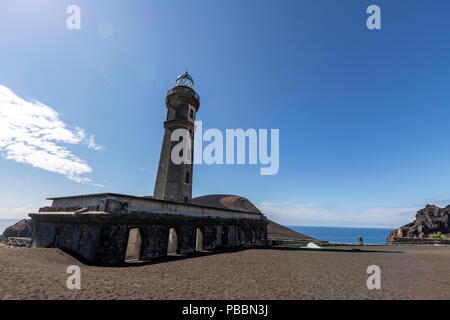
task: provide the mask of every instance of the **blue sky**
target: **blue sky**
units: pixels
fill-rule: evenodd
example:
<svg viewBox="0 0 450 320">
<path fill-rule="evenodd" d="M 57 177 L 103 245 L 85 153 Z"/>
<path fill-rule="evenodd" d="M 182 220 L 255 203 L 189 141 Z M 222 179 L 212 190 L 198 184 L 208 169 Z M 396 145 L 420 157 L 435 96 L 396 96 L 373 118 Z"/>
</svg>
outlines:
<svg viewBox="0 0 450 320">
<path fill-rule="evenodd" d="M 415 211 L 427 203 L 447 206 L 450 192 L 450 155 L 448 126 L 450 93 L 449 24 L 446 15 L 450 8 L 449 1 L 364 1 L 358 0 L 324 1 L 211 1 L 1 0 L 0 7 L 0 83 L 4 97 L 0 106 L 0 135 L 0 218 L 23 217 L 43 204 L 46 197 L 65 195 L 108 192 L 142 195 L 152 195 L 159 156 L 166 110 L 164 100 L 167 90 L 174 86 L 176 77 L 187 68 L 195 80 L 201 103 L 197 119 L 203 121 L 203 128 L 280 129 L 280 171 L 274 176 L 261 176 L 256 165 L 195 165 L 193 195 L 228 193 L 245 196 L 260 207 L 269 217 L 284 224 L 340 226 L 397 227 L 413 220 Z M 34 121 L 49 120 L 52 133 L 45 142 L 17 141 Z M 366 9 L 371 3 L 381 7 L 382 30 L 368 30 Z M 74 4 L 81 8 L 81 30 L 66 29 L 67 7 Z M 11 96 L 21 100 L 30 113 L 11 116 Z M 56 164 L 38 157 L 42 148 L 59 155 Z"/>
</svg>

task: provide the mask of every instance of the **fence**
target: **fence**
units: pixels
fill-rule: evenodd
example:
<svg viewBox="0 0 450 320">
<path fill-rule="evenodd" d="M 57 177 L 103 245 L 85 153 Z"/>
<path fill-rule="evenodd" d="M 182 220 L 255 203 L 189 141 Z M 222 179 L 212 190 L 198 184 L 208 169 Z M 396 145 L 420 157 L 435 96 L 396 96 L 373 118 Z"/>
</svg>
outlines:
<svg viewBox="0 0 450 320">
<path fill-rule="evenodd" d="M 17 247 L 29 247 L 31 244 L 31 238 L 15 237 L 9 237 L 8 239 L 7 237 L 6 243 L 8 246 L 9 248 L 10 246 Z"/>
</svg>

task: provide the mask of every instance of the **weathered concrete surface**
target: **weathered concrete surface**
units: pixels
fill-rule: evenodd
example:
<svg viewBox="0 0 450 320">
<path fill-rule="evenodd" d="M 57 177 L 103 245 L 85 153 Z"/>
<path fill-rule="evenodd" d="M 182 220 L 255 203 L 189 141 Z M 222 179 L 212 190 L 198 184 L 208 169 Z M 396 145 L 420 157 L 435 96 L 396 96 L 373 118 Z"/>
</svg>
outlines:
<svg viewBox="0 0 450 320">
<path fill-rule="evenodd" d="M 149 226 L 143 226 L 139 228 L 141 235 L 141 248 L 140 259 L 145 260 L 166 255 L 168 250 L 169 227 L 164 225 L 151 225 Z"/>
<path fill-rule="evenodd" d="M 108 263 L 114 264 L 115 263 L 120 263 L 124 261 L 127 247 L 129 232 L 129 228 L 125 225 L 114 225 L 110 226 L 102 226 L 100 236 L 97 243 L 98 243 L 92 262 L 101 264 Z M 80 252 L 74 251 L 80 253 Z"/>
<path fill-rule="evenodd" d="M 195 251 L 196 231 L 196 227 L 195 227 L 191 225 L 182 225 L 175 228 L 177 229 L 178 243 L 178 248 L 177 253 L 191 253 Z"/>
<path fill-rule="evenodd" d="M 67 249 L 80 255 L 88 260 L 95 260 L 96 251 L 101 234 L 101 226 L 94 224 L 65 223 L 59 222 L 45 222 L 37 220 L 36 223 L 36 228 L 33 236 L 32 247 L 38 248 L 41 247 L 52 247 L 64 249 Z"/>
<path fill-rule="evenodd" d="M 203 234 L 203 246 L 204 250 L 209 250 L 213 249 L 217 247 L 217 235 L 216 226 L 212 225 L 204 225 L 201 227 Z"/>
<path fill-rule="evenodd" d="M 50 247 L 57 247 L 56 236 L 56 230 L 59 224 L 52 222 L 47 222 L 34 220 L 36 223 L 35 231 L 33 235 L 32 247 L 38 248 L 43 247 L 41 248 Z"/>
</svg>

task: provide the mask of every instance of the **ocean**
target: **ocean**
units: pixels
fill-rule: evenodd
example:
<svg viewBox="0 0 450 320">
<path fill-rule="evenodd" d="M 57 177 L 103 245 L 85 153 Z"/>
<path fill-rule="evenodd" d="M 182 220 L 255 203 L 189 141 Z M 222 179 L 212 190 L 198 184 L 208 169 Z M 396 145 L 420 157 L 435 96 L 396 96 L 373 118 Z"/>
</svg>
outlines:
<svg viewBox="0 0 450 320">
<path fill-rule="evenodd" d="M 0 234 L 2 234 L 6 228 L 13 225 L 19 221 L 21 220 L 19 219 L 0 219 Z"/>
<path fill-rule="evenodd" d="M 287 226 L 295 231 L 320 240 L 325 240 L 337 243 L 345 243 L 358 244 L 358 236 L 362 236 L 364 244 L 386 244 L 386 239 L 393 229 L 387 228 L 367 228 L 345 227 L 331 227 L 309 226 Z"/>
</svg>

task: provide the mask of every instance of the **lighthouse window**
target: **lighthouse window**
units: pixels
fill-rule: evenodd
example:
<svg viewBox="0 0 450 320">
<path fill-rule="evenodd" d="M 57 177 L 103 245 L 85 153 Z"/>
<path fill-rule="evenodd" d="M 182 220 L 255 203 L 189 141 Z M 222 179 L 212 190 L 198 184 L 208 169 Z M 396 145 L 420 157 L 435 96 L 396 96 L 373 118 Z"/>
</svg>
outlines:
<svg viewBox="0 0 450 320">
<path fill-rule="evenodd" d="M 186 173 L 186 178 L 185 183 L 190 183 L 190 174 L 188 173 Z"/>
<path fill-rule="evenodd" d="M 189 119 L 194 120 L 194 109 L 190 104 L 189 109 Z"/>
</svg>

